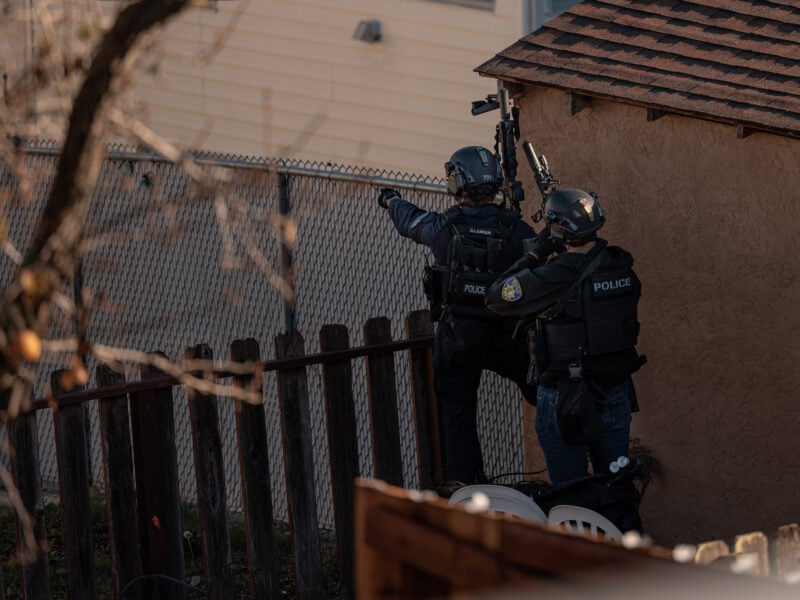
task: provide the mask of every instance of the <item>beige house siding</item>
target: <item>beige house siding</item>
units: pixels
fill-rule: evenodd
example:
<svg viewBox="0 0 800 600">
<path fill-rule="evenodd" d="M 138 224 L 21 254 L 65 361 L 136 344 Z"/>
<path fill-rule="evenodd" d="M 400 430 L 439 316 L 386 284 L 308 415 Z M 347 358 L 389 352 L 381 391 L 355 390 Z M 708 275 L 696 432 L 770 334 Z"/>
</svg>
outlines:
<svg viewBox="0 0 800 600">
<path fill-rule="evenodd" d="M 3 93 L 12 83 L 14 78 L 23 68 L 27 63 L 27 56 L 29 52 L 29 42 L 27 38 L 26 29 L 23 23 L 15 19 L 0 19 L 0 77 L 4 77 L 3 86 Z"/>
<path fill-rule="evenodd" d="M 645 496 L 642 511 L 646 529 L 661 543 L 698 542 L 758 530 L 767 531 L 798 520 L 797 492 L 800 370 L 800 315 L 795 306 L 800 293 L 800 276 L 794 262 L 800 221 L 798 156 L 800 141 L 761 132 L 739 140 L 734 126 L 671 115 L 647 123 L 645 108 L 594 99 L 591 108 L 569 117 L 564 108 L 564 93 L 553 89 L 531 88 L 521 102 L 522 139 L 531 139 L 538 153 L 545 153 L 562 186 L 586 187 L 597 192 L 608 218 L 603 235 L 632 252 L 644 290 L 639 313 L 642 326 L 639 348 L 650 360 L 634 377 L 642 411 L 634 416 L 633 435 L 652 450 L 661 467 Z M 528 471 L 543 467 L 534 437 L 528 435 Z"/>
<path fill-rule="evenodd" d="M 183 145 L 215 151 L 264 156 L 279 156 L 441 175 L 443 162 L 458 147 L 471 144 L 492 145 L 497 113 L 473 117 L 470 113 L 470 102 L 496 90 L 496 81 L 480 77 L 472 69 L 487 55 L 517 39 L 522 32 L 523 4 L 520 0 L 497 0 L 494 12 L 420 0 L 354 0 L 344 3 L 333 0 L 250 1 L 219 1 L 217 11 L 195 8 L 180 16 L 165 30 L 166 55 L 157 74 L 140 76 L 136 94 L 148 126 Z M 360 19 L 380 19 L 383 39 L 374 45 L 351 39 Z M 220 34 L 225 40 L 217 53 L 209 50 Z"/>
</svg>

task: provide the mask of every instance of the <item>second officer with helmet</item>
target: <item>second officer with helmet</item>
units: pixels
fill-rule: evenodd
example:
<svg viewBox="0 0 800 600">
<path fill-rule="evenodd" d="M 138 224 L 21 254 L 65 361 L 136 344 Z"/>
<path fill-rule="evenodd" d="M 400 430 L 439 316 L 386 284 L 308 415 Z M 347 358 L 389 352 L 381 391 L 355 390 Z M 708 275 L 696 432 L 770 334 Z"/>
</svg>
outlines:
<svg viewBox="0 0 800 600">
<path fill-rule="evenodd" d="M 557 484 L 587 476 L 590 456 L 594 473 L 608 472 L 609 465 L 621 456 L 628 457 L 631 413 L 637 406 L 631 374 L 645 362 L 636 349 L 638 332 L 637 305 L 640 295 L 640 283 L 633 269 L 633 258 L 627 251 L 598 237 L 597 233 L 605 222 L 605 215 L 595 194 L 578 189 L 560 189 L 548 195 L 541 209 L 552 237 L 539 237 L 526 254 L 498 278 L 488 291 L 486 305 L 500 315 L 512 315 L 525 318 L 537 392 L 536 430 L 552 483 Z M 638 515 L 634 510 L 624 528 L 639 528 Z"/>
</svg>

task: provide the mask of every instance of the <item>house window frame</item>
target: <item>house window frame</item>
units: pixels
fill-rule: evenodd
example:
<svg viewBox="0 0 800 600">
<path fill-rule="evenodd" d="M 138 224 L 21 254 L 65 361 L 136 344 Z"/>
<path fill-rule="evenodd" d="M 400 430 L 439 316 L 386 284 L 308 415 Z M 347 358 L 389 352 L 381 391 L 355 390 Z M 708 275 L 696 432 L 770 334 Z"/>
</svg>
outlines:
<svg viewBox="0 0 800 600">
<path fill-rule="evenodd" d="M 541 0 L 543 10 L 543 14 L 544 20 L 549 20 L 561 14 L 573 6 L 580 3 L 581 0 L 567 0 L 570 4 L 566 7 L 562 9 L 558 9 L 554 8 L 554 2 L 557 0 Z"/>
</svg>

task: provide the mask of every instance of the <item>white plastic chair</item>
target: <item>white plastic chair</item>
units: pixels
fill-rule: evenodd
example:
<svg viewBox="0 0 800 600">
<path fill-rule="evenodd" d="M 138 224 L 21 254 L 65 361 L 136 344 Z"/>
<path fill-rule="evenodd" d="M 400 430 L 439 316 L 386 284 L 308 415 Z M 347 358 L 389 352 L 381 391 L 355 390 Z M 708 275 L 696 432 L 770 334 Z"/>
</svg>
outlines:
<svg viewBox="0 0 800 600">
<path fill-rule="evenodd" d="M 594 511 L 584 507 L 573 505 L 558 505 L 551 508 L 548 514 L 547 522 L 551 525 L 560 526 L 570 534 L 581 535 L 597 539 L 601 538 L 621 541 L 623 537 L 622 533 L 612 522 L 602 515 Z"/>
<path fill-rule="evenodd" d="M 472 503 L 474 494 L 484 494 L 488 500 L 488 505 L 487 509 L 516 516 L 524 519 L 547 524 L 547 515 L 530 497 L 519 491 L 509 487 L 497 485 L 480 484 L 461 487 L 449 498 L 449 503 L 453 505 Z"/>
</svg>

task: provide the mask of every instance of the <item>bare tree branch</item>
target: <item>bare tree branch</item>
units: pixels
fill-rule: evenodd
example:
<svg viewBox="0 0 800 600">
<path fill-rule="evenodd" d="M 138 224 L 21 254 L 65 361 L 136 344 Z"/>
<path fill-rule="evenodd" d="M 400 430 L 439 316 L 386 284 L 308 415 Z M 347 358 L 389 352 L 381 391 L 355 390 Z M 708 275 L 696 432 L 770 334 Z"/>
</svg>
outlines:
<svg viewBox="0 0 800 600">
<path fill-rule="evenodd" d="M 20 359 L 36 360 L 39 354 L 18 343 L 23 333 L 30 342 L 30 333 L 41 335 L 45 330 L 49 308 L 55 293 L 72 275 L 80 255 L 80 244 L 83 226 L 88 206 L 106 150 L 109 114 L 119 87 L 125 83 L 124 70 L 137 41 L 150 29 L 161 24 L 191 4 L 190 0 L 141 0 L 124 8 L 99 44 L 86 76 L 74 101 L 66 135 L 57 166 L 57 170 L 47 203 L 15 284 L 8 291 L 0 308 L 0 373 L 5 375 L 0 383 L 7 390 L 10 375 L 15 374 Z"/>
</svg>

